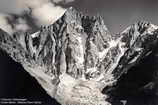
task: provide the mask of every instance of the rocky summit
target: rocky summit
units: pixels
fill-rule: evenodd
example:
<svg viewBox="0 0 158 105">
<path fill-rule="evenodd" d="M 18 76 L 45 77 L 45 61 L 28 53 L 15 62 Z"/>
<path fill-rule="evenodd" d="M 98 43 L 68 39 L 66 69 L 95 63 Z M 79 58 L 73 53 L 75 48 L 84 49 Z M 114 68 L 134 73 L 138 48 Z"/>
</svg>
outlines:
<svg viewBox="0 0 158 105">
<path fill-rule="evenodd" d="M 101 91 L 107 87 L 113 87 L 121 76 L 129 71 L 131 67 L 137 64 L 143 59 L 152 53 L 157 46 L 158 40 L 158 26 L 152 24 L 148 22 L 141 22 L 135 23 L 122 32 L 118 35 L 111 35 L 104 23 L 102 17 L 93 17 L 85 16 L 81 13 L 77 12 L 74 8 L 71 7 L 65 12 L 63 16 L 50 26 L 42 26 L 40 30 L 33 34 L 26 33 L 24 34 L 18 34 L 10 35 L 2 30 L 0 30 L 0 46 L 1 50 L 7 53 L 12 59 L 21 64 L 28 73 L 35 78 L 39 83 L 51 97 L 57 100 L 60 104 L 65 105 L 111 105 L 111 103 L 107 101 L 108 94 L 103 94 Z"/>
</svg>

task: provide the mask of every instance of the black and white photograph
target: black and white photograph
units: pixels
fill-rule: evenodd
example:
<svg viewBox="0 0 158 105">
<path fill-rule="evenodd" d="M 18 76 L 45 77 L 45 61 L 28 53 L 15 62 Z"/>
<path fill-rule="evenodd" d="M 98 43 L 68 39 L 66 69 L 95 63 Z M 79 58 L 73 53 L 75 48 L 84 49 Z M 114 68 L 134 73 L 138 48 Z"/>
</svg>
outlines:
<svg viewBox="0 0 158 105">
<path fill-rule="evenodd" d="M 0 0 L 0 105 L 158 105 L 158 0 Z"/>
</svg>

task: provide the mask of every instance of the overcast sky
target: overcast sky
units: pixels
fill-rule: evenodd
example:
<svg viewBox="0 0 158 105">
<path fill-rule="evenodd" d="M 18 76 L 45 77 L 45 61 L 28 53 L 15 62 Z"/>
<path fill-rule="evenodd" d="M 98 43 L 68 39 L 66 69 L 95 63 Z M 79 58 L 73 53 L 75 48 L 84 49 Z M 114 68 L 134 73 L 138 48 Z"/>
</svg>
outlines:
<svg viewBox="0 0 158 105">
<path fill-rule="evenodd" d="M 48 12 L 50 15 L 46 16 L 47 17 L 53 15 L 53 12 L 55 16 L 57 16 L 58 12 L 62 14 L 65 9 L 71 6 L 75 7 L 78 10 L 90 15 L 95 15 L 100 14 L 104 19 L 105 23 L 111 32 L 112 33 L 117 33 L 122 31 L 129 25 L 137 21 L 141 20 L 145 20 L 157 25 L 158 25 L 158 0 L 52 0 L 54 4 L 51 6 L 54 6 L 54 8 L 52 8 L 52 14 L 51 14 L 51 11 Z M 18 2 L 15 2 L 16 0 L 0 0 L 0 12 L 3 13 L 20 13 L 20 11 L 25 7 L 19 5 L 24 5 L 19 3 L 18 6 L 17 5 Z M 39 22 L 42 21 L 40 24 L 42 24 L 46 18 L 41 19 L 42 18 L 42 14 L 41 16 L 37 15 L 38 13 L 42 13 L 45 15 L 47 15 L 42 12 L 39 12 L 45 10 L 45 11 L 47 14 L 46 8 L 42 9 L 37 8 L 39 9 L 35 9 L 36 14 L 35 12 L 33 15 Z M 39 0 L 40 1 L 50 1 L 48 0 Z M 28 1 L 26 0 L 18 0 L 19 1 Z M 32 1 L 39 1 L 37 0 L 31 0 Z M 55 19 L 58 17 L 55 17 L 53 18 Z M 40 18 L 39 20 L 38 18 L 39 16 Z M 54 9 L 56 12 L 53 11 Z M 58 7 L 58 9 L 55 8 Z"/>
</svg>

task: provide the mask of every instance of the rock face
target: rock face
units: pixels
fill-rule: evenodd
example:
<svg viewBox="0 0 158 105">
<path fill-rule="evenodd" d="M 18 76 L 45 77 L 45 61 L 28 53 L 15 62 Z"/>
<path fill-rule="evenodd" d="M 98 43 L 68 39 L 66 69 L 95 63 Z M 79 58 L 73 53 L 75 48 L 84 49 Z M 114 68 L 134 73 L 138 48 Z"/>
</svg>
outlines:
<svg viewBox="0 0 158 105">
<path fill-rule="evenodd" d="M 19 62 L 24 68 L 31 75 L 37 79 L 37 80 L 50 96 L 55 99 L 63 105 L 110 105 L 110 103 L 106 101 L 107 95 L 100 93 L 104 88 L 110 86 L 112 87 L 122 75 L 128 71 L 131 67 L 138 63 L 142 59 L 150 54 L 156 46 L 158 42 L 158 27 L 150 23 L 146 22 L 139 22 L 134 24 L 129 27 L 124 31 L 117 36 L 112 36 L 104 24 L 102 17 L 94 17 L 84 16 L 73 8 L 69 8 L 62 17 L 53 24 L 49 26 L 44 26 L 37 32 L 33 34 L 19 34 L 10 35 L 0 29 L 0 48 L 4 51 L 17 62 Z"/>
</svg>

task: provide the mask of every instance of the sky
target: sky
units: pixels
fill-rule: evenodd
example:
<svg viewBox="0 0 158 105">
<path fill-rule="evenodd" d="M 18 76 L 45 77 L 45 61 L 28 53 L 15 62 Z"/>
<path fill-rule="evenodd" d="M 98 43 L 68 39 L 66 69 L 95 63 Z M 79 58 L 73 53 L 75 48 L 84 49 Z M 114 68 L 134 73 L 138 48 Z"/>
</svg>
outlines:
<svg viewBox="0 0 158 105">
<path fill-rule="evenodd" d="M 11 27 L 7 20 L 3 18 L 10 17 L 11 18 L 13 17 L 9 15 L 12 14 L 16 14 L 20 15 L 27 12 L 33 21 L 36 26 L 44 25 L 48 25 L 55 21 L 64 13 L 67 8 L 72 7 L 70 6 L 75 7 L 78 11 L 82 11 L 84 14 L 93 15 L 101 15 L 103 18 L 106 26 L 107 26 L 111 33 L 115 34 L 120 32 L 127 28 L 127 27 L 135 22 L 139 22 L 137 21 L 142 20 L 148 21 L 156 25 L 158 25 L 158 0 L 0 0 L 0 14 L 1 12 L 0 19 L 0 28 L 3 28 L 2 27 L 10 33 L 12 33 L 18 30 L 22 30 L 24 31 L 32 27 L 28 26 L 24 19 L 22 18 L 21 20 Z M 16 25 L 18 24 L 19 26 Z"/>
</svg>

